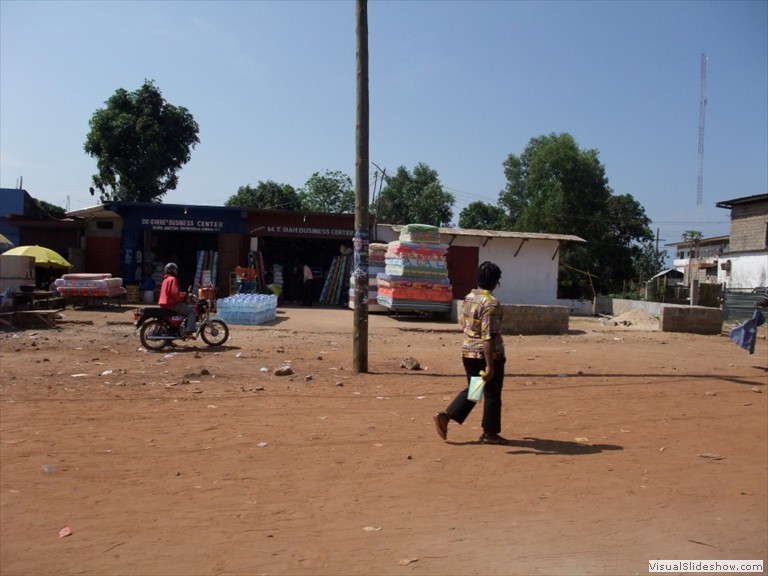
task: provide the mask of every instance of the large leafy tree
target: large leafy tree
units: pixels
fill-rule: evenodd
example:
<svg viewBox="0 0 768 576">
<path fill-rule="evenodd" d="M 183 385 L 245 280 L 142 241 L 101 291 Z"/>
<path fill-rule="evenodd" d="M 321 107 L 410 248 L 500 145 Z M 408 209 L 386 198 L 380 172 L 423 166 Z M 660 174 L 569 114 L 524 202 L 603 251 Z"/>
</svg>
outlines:
<svg viewBox="0 0 768 576">
<path fill-rule="evenodd" d="M 611 287 L 612 291 L 617 291 L 620 281 L 631 279 L 647 279 L 653 260 L 652 254 L 645 252 L 655 239 L 650 226 L 651 221 L 646 215 L 643 207 L 629 194 L 611 196 L 608 200 L 609 223 L 609 234 L 605 239 L 603 250 L 605 254 L 602 260 L 609 269 L 604 271 L 612 278 Z M 660 270 L 655 270 L 651 276 Z"/>
<path fill-rule="evenodd" d="M 476 201 L 471 203 L 461 211 L 459 218 L 459 227 L 468 229 L 489 230 L 503 230 L 507 229 L 508 225 L 506 214 L 501 207 L 480 201 Z"/>
<path fill-rule="evenodd" d="M 521 156 L 511 154 L 503 164 L 508 186 L 499 194 L 499 203 L 508 213 L 512 230 L 577 235 L 586 240 L 586 244 L 567 243 L 562 246 L 561 259 L 564 268 L 560 275 L 560 297 L 577 297 L 591 295 L 592 291 L 605 293 L 621 286 L 622 282 L 636 277 L 637 261 L 642 251 L 642 245 L 653 238 L 643 208 L 630 195 L 614 196 L 596 150 L 581 150 L 571 134 L 551 134 L 531 139 Z"/>
<path fill-rule="evenodd" d="M 132 93 L 120 88 L 105 103 L 107 107 L 96 110 L 89 123 L 90 128 L 84 147 L 86 153 L 97 159 L 98 173 L 92 176 L 93 185 L 90 189 L 92 196 L 98 191 L 102 202 L 109 200 L 145 202 L 159 201 L 166 192 L 176 189 L 178 182 L 177 172 L 190 160 L 192 149 L 199 143 L 197 122 L 186 108 L 175 106 L 165 101 L 160 91 L 152 81 L 145 81 L 142 87 Z"/>
<path fill-rule="evenodd" d="M 229 198 L 224 205 L 228 207 L 245 207 L 293 211 L 302 209 L 299 196 L 293 187 L 287 184 L 280 184 L 271 180 L 264 182 L 260 180 L 255 188 L 248 185 L 239 187 L 237 193 Z"/>
<path fill-rule="evenodd" d="M 394 224 L 402 224 L 417 223 L 438 226 L 445 226 L 449 224 L 453 215 L 452 208 L 455 202 L 454 196 L 442 188 L 437 172 L 424 163 L 418 163 L 410 173 L 405 166 L 400 166 L 394 175 L 385 178 L 386 184 L 371 208 L 379 221 Z"/>
<path fill-rule="evenodd" d="M 308 211 L 339 213 L 350 213 L 355 211 L 355 192 L 351 178 L 342 172 L 326 170 L 324 174 L 314 173 L 306 182 L 304 188 L 299 191 L 302 209 Z"/>
</svg>

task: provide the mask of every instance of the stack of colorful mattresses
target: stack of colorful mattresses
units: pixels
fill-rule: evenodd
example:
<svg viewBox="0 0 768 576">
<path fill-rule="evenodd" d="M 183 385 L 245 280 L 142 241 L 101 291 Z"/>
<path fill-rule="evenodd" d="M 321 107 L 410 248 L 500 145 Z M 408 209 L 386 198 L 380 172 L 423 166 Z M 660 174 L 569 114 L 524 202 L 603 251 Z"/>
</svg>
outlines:
<svg viewBox="0 0 768 576">
<path fill-rule="evenodd" d="M 55 289 L 60 296 L 69 297 L 83 297 L 106 298 L 125 295 L 126 291 L 123 285 L 122 278 L 116 277 L 114 279 L 110 273 L 73 273 L 71 274 L 65 274 L 54 282 Z"/>
<path fill-rule="evenodd" d="M 371 243 L 369 246 L 369 288 L 368 307 L 369 311 L 380 312 L 387 310 L 383 306 L 379 305 L 377 300 L 378 290 L 377 274 L 385 272 L 385 255 L 388 245 L 385 243 Z M 355 287 L 354 273 L 350 277 L 349 300 L 348 302 L 349 308 L 354 309 Z"/>
<path fill-rule="evenodd" d="M 399 241 L 390 242 L 385 253 L 385 272 L 377 274 L 378 303 L 388 309 L 396 311 L 450 312 L 452 305 L 452 287 L 449 280 L 446 259 L 447 246 L 440 244 L 439 228 L 433 226 L 410 224 L 401 229 Z"/>
</svg>

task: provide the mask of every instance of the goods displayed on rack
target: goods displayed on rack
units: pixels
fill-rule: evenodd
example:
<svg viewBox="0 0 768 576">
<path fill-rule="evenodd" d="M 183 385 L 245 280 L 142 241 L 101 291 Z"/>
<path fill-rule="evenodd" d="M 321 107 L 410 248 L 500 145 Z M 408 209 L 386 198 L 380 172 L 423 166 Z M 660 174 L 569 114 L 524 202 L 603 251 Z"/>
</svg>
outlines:
<svg viewBox="0 0 768 576">
<path fill-rule="evenodd" d="M 325 305 L 339 305 L 343 304 L 342 297 L 346 297 L 347 293 L 347 281 L 352 259 L 352 254 L 341 254 L 333 259 L 322 290 L 319 299 L 319 303 Z"/>
<path fill-rule="evenodd" d="M 276 320 L 277 296 L 274 294 L 258 294 L 242 293 L 216 300 L 216 316 L 228 324 L 237 325 L 257 325 Z"/>
<path fill-rule="evenodd" d="M 276 263 L 272 265 L 271 278 L 269 272 L 267 275 L 267 288 L 273 292 L 277 297 L 279 301 L 282 298 L 284 281 L 283 276 L 283 268 L 281 264 Z"/>
<path fill-rule="evenodd" d="M 262 251 L 252 251 L 248 253 L 248 268 L 255 270 L 255 275 L 252 279 L 254 284 L 249 291 L 253 293 L 263 293 L 266 288 L 265 269 Z"/>
<path fill-rule="evenodd" d="M 385 255 L 388 245 L 385 243 L 371 243 L 369 246 L 369 284 L 368 307 L 369 312 L 377 312 L 386 311 L 386 308 L 378 304 L 378 282 L 377 278 L 378 274 L 385 272 Z M 350 277 L 350 283 L 348 304 L 349 308 L 354 309 L 355 285 L 354 273 Z"/>
<path fill-rule="evenodd" d="M 385 255 L 385 272 L 377 274 L 377 300 L 379 304 L 392 311 L 435 312 L 439 313 L 450 312 L 452 305 L 452 288 L 448 275 L 446 258 L 447 246 L 440 243 L 439 229 L 433 225 L 409 224 L 402 228 L 398 241 L 389 242 Z"/>
<path fill-rule="evenodd" d="M 196 254 L 196 268 L 194 280 L 194 284 L 196 288 L 212 288 L 217 286 L 218 256 L 218 251 L 212 250 L 199 250 Z"/>
</svg>

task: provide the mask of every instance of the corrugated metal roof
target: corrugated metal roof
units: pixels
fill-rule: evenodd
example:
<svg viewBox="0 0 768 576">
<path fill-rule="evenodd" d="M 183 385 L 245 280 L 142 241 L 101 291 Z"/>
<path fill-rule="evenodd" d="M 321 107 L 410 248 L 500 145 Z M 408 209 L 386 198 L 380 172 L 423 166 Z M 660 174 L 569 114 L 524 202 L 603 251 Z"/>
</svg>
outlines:
<svg viewBox="0 0 768 576">
<path fill-rule="evenodd" d="M 469 237 L 490 238 L 508 238 L 527 239 L 531 240 L 535 239 L 576 242 L 587 242 L 583 238 L 573 235 L 554 234 L 523 232 L 484 230 L 456 228 L 446 228 L 440 227 L 438 232 L 442 235 L 465 236 Z M 402 225 L 391 225 L 392 231 L 399 232 L 404 226 Z"/>
<path fill-rule="evenodd" d="M 736 198 L 734 199 L 721 201 L 716 203 L 716 207 L 731 209 L 734 205 L 739 204 L 744 204 L 763 201 L 768 200 L 768 194 L 757 194 L 754 195 Z"/>
<path fill-rule="evenodd" d="M 676 277 L 683 278 L 685 273 L 680 272 L 675 269 L 665 269 L 660 272 L 651 278 L 649 281 L 651 281 L 662 276 L 668 275 L 672 277 Z"/>
</svg>

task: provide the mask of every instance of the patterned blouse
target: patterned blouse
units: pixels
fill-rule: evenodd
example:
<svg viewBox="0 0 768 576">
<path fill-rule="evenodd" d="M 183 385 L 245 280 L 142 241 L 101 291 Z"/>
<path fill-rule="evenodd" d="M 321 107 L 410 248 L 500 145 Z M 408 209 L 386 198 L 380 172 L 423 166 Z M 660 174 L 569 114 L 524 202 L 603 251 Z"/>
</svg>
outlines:
<svg viewBox="0 0 768 576">
<path fill-rule="evenodd" d="M 469 358 L 483 358 L 483 341 L 493 339 L 494 358 L 499 359 L 505 356 L 503 339 L 501 333 L 502 309 L 500 302 L 487 290 L 475 288 L 465 298 L 462 306 L 461 323 L 464 336 L 462 347 L 462 357 Z"/>
</svg>

